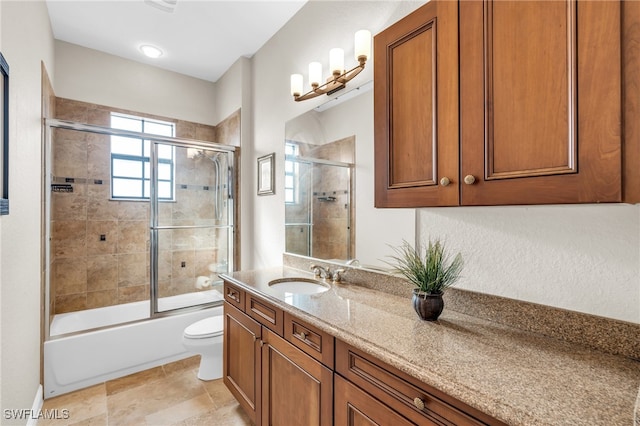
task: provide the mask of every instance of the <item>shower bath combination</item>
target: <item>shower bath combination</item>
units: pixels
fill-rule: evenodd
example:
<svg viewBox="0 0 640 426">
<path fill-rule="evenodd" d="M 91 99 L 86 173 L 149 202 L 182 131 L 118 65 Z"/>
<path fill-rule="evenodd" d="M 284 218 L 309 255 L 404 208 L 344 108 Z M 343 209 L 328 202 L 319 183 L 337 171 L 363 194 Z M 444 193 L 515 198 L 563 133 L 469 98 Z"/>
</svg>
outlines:
<svg viewBox="0 0 640 426">
<path fill-rule="evenodd" d="M 233 270 L 235 201 L 233 191 L 235 147 L 207 142 L 147 134 L 51 119 L 46 119 L 45 187 L 52 189 L 45 193 L 46 240 L 45 345 L 45 398 L 67 392 L 189 356 L 182 343 L 182 334 L 186 326 L 200 319 L 219 314 L 223 299 L 217 273 Z M 146 143 L 147 158 L 142 159 L 138 180 L 146 185 L 148 198 L 135 200 L 114 197 L 110 191 L 114 162 L 110 149 L 112 137 Z M 149 351 L 130 342 L 144 342 Z M 56 190 L 56 185 L 66 187 L 64 192 Z"/>
</svg>

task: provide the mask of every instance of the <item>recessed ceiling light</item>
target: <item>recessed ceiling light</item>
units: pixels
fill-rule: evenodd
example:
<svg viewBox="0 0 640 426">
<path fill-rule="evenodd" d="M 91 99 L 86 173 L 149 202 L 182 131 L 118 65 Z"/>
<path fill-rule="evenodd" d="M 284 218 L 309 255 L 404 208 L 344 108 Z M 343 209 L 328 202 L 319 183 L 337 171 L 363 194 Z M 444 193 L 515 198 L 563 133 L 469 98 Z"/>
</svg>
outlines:
<svg viewBox="0 0 640 426">
<path fill-rule="evenodd" d="M 156 58 L 161 57 L 163 53 L 162 50 L 154 46 L 150 45 L 141 45 L 139 49 L 146 56 L 150 58 Z"/>
</svg>

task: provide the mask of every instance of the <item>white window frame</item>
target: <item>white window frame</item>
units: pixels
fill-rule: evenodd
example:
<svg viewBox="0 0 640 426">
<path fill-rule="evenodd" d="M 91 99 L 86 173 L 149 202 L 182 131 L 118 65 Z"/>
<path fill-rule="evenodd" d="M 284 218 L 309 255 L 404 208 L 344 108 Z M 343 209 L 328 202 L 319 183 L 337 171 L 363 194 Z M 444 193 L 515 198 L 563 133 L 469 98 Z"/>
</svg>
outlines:
<svg viewBox="0 0 640 426">
<path fill-rule="evenodd" d="M 140 142 L 140 152 L 135 154 L 118 152 L 113 152 L 113 143 L 110 147 L 110 171 L 111 199 L 120 201 L 125 200 L 131 200 L 148 201 L 150 198 L 148 193 L 145 193 L 148 186 L 148 182 L 150 186 L 150 178 L 144 171 L 150 171 L 150 160 L 149 153 L 145 152 L 145 144 L 151 149 L 151 141 L 144 139 L 132 139 Z M 137 121 L 140 123 L 140 133 L 154 133 L 150 131 L 145 131 L 146 124 L 158 124 L 170 128 L 170 134 L 162 134 L 161 136 L 175 137 L 175 123 L 115 112 L 111 112 L 111 118 L 117 117 Z M 158 179 L 159 183 L 164 182 L 169 184 L 170 192 L 170 196 L 157 198 L 162 201 L 175 201 L 175 149 L 171 145 L 171 153 L 170 158 L 159 158 L 157 163 L 167 165 L 170 167 L 170 177 L 167 179 Z M 140 163 L 141 171 L 140 177 L 135 177 L 123 175 L 114 175 L 114 162 L 121 160 Z M 114 180 L 127 180 L 139 184 L 141 196 L 135 196 L 119 194 L 115 193 L 115 189 Z M 110 127 L 115 128 L 114 124 L 112 119 Z"/>
</svg>

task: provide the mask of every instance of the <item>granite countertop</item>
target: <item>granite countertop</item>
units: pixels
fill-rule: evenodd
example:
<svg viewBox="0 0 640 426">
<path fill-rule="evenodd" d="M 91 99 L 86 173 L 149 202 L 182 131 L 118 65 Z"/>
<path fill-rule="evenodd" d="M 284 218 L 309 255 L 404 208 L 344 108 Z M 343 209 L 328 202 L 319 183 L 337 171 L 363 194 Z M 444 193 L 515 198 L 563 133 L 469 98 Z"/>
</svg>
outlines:
<svg viewBox="0 0 640 426">
<path fill-rule="evenodd" d="M 221 277 L 245 288 L 247 292 L 261 296 L 288 312 L 424 382 L 506 423 L 514 425 L 633 425 L 640 382 L 640 362 L 532 333 L 445 309 L 437 323 L 419 320 L 408 298 L 345 283 L 331 284 L 331 290 L 312 295 L 282 293 L 268 286 L 269 281 L 283 277 L 312 277 L 310 273 L 287 267 L 280 267 L 236 272 Z"/>
</svg>

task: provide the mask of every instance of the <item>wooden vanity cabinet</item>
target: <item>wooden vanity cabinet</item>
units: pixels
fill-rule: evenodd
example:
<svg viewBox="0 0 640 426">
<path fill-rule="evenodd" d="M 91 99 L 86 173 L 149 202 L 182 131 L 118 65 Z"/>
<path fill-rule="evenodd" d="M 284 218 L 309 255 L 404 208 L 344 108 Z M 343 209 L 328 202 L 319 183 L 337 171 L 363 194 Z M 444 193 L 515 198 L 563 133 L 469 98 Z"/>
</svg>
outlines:
<svg viewBox="0 0 640 426">
<path fill-rule="evenodd" d="M 267 301 L 225 281 L 225 295 L 230 293 L 235 296 L 224 304 L 225 326 L 224 332 L 223 375 L 224 382 L 256 425 L 316 425 L 320 426 L 339 425 L 449 425 L 468 426 L 504 424 L 421 382 L 288 313 Z M 242 299 L 245 303 L 243 310 L 237 309 L 235 301 Z"/>
<path fill-rule="evenodd" d="M 622 7 L 619 1 L 587 1 L 566 0 L 545 2 L 433 0 L 375 36 L 374 104 L 376 163 L 376 207 L 586 203 L 623 201 L 624 174 L 623 170 L 622 111 L 623 99 L 621 35 Z"/>
<path fill-rule="evenodd" d="M 333 424 L 333 371 L 323 365 L 270 330 L 265 330 L 263 338 L 264 344 L 262 350 L 262 425 L 287 425 L 291 424 L 329 426 Z"/>
<path fill-rule="evenodd" d="M 226 300 L 224 307 L 223 367 L 223 381 L 251 419 L 256 425 L 261 411 L 261 400 L 260 396 L 261 388 L 261 348 L 258 343 L 262 341 L 262 329 L 261 325 L 236 308 Z"/>
<path fill-rule="evenodd" d="M 333 424 L 333 337 L 288 315 L 286 325 L 283 311 L 270 303 L 247 292 L 225 281 L 224 287 L 225 299 L 228 294 L 235 296 L 224 303 L 225 323 L 223 345 L 223 380 L 255 425 L 288 425 L 294 418 L 296 424 L 328 426 Z M 238 309 L 238 300 L 245 301 L 242 310 Z M 286 340 L 283 336 L 295 341 L 300 348 Z M 330 367 L 324 366 L 321 360 L 330 361 Z"/>
<path fill-rule="evenodd" d="M 391 366 L 337 339 L 335 366 L 336 375 L 335 384 L 336 393 L 335 402 L 336 425 L 393 424 L 438 425 L 461 426 L 496 425 L 505 426 L 505 424 L 419 381 Z M 340 375 L 345 379 L 346 383 L 341 380 Z"/>
</svg>

